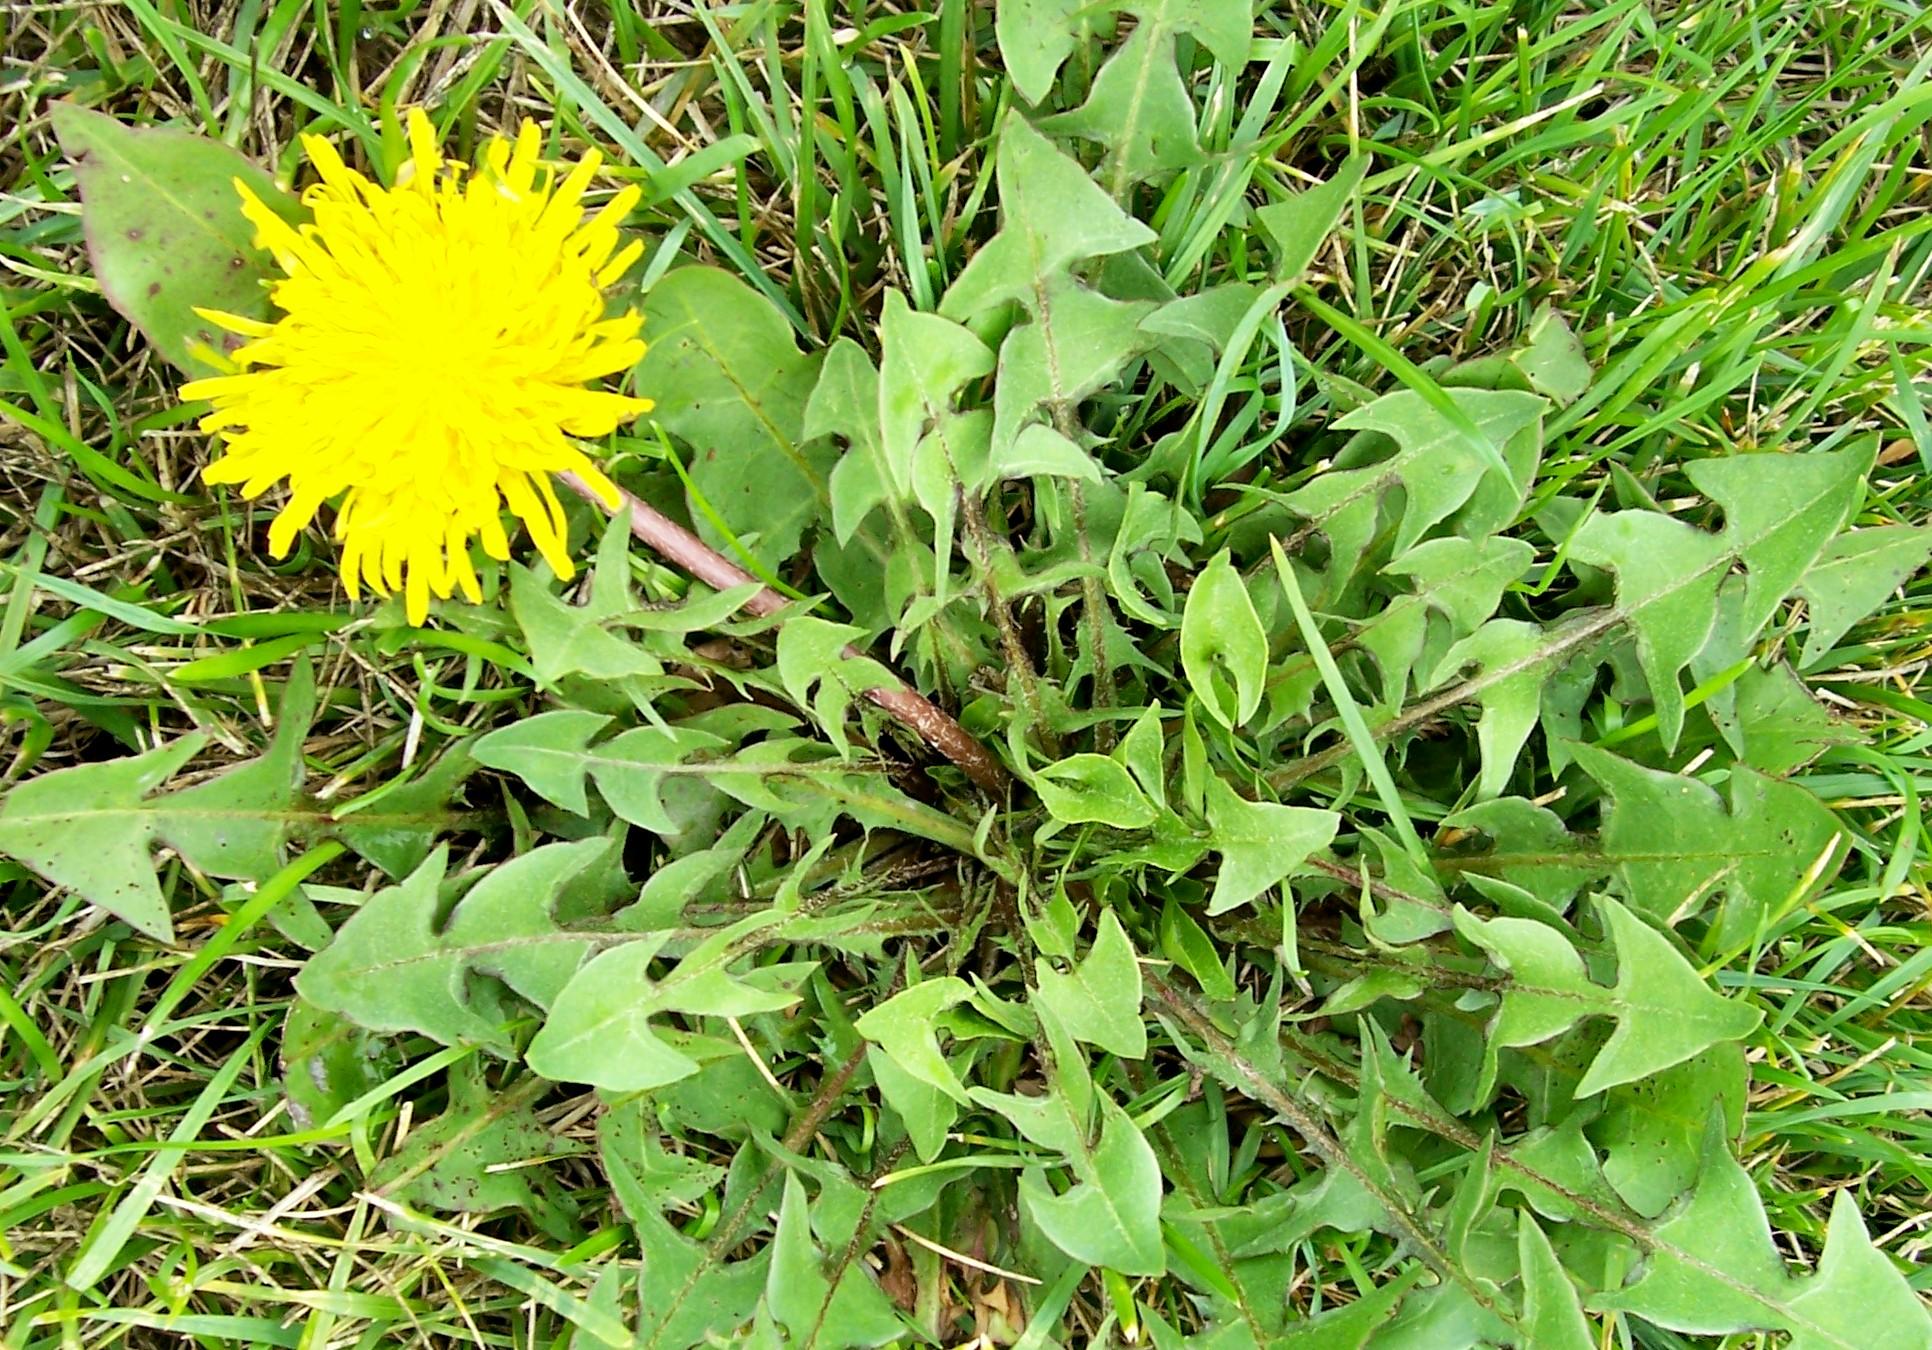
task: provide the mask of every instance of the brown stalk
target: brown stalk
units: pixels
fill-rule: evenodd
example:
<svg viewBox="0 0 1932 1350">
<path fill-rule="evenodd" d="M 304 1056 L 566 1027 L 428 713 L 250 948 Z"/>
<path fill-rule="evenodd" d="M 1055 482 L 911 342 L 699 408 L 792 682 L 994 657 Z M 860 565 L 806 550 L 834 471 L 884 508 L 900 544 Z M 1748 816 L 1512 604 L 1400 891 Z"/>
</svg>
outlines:
<svg viewBox="0 0 1932 1350">
<path fill-rule="evenodd" d="M 1008 777 L 998 758 L 950 716 L 900 680 L 891 685 L 867 690 L 864 696 L 917 734 L 929 745 L 952 762 L 984 791 L 999 796 L 1007 785 Z M 633 536 L 689 575 L 720 591 L 756 581 L 689 531 L 632 494 L 619 488 Z M 742 606 L 751 613 L 760 616 L 772 614 L 791 602 L 769 588 L 761 586 Z M 563 483 L 586 500 L 603 507 L 603 499 L 576 475 L 561 474 Z M 864 654 L 848 645 L 846 652 L 856 658 Z"/>
</svg>

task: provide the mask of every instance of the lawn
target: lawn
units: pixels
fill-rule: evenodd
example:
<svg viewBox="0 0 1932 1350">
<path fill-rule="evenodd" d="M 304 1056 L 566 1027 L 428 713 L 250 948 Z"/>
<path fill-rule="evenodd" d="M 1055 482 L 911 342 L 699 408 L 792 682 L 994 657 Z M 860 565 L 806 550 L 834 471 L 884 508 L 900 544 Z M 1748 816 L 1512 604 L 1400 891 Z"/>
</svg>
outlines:
<svg viewBox="0 0 1932 1350">
<path fill-rule="evenodd" d="M 1921 1350 L 1932 1343 L 1932 909 L 1921 786 L 1932 773 L 1932 584 L 1932 18 L 1908 0 L 1292 0 L 393 0 L 115 0 L 0 12 L 0 897 L 0 1347 L 1251 1346 Z M 244 366 L 205 307 L 241 313 L 258 357 Z"/>
</svg>

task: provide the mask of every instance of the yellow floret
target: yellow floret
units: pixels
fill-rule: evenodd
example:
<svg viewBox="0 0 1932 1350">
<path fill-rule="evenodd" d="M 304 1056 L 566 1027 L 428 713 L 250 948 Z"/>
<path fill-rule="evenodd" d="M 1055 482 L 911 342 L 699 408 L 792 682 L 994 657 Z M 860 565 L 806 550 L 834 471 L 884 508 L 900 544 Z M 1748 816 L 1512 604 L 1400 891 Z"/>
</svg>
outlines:
<svg viewBox="0 0 1932 1350">
<path fill-rule="evenodd" d="M 407 126 L 411 157 L 388 187 L 349 169 L 326 141 L 306 136 L 303 147 L 321 177 L 303 196 L 312 220 L 292 227 L 238 181 L 244 213 L 283 273 L 269 293 L 281 315 L 272 324 L 209 310 L 206 317 L 248 340 L 231 355 L 235 372 L 192 382 L 180 393 L 214 404 L 201 426 L 224 439 L 227 452 L 203 471 L 205 482 L 238 484 L 250 499 L 283 482 L 289 494 L 271 529 L 270 548 L 279 558 L 325 503 L 334 502 L 341 572 L 350 594 L 404 592 L 410 622 L 423 623 L 431 596 L 481 598 L 467 549 L 477 537 L 493 558 L 510 555 L 499 512 L 510 509 L 558 576 L 573 573 L 551 474 L 574 472 L 615 508 L 619 493 L 572 438 L 601 437 L 650 408 L 650 401 L 585 386 L 634 366 L 645 350 L 634 310 L 609 317 L 603 292 L 639 255 L 636 243 L 618 251 L 618 223 L 638 203 L 638 189 L 625 187 L 587 221 L 581 203 L 600 161 L 592 150 L 559 181 L 538 162 L 538 129 L 526 122 L 514 142 L 492 137 L 474 171 L 443 157 L 428 117 L 412 109 Z"/>
</svg>

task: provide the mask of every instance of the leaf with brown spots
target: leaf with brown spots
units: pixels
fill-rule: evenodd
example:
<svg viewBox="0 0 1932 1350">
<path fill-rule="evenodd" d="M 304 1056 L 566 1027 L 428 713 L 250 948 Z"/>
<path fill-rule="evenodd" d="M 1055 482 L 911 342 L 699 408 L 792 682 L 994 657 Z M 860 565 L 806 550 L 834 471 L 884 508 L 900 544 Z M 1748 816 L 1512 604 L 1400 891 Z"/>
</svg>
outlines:
<svg viewBox="0 0 1932 1350">
<path fill-rule="evenodd" d="M 443 1114 L 415 1128 L 401 1145 L 378 1162 L 368 1175 L 369 1188 L 403 1204 L 442 1212 L 488 1214 L 510 1209 L 526 1210 L 545 1232 L 566 1241 L 581 1238 L 573 1226 L 575 1206 L 541 1164 L 545 1160 L 583 1151 L 582 1145 L 551 1130 L 531 1107 L 544 1088 L 542 1081 L 524 1076 L 505 1085 L 492 1084 L 477 1059 L 456 1062 L 448 1072 L 449 1104 Z"/>
<path fill-rule="evenodd" d="M 90 261 L 106 297 L 116 310 L 141 330 L 168 361 L 189 374 L 206 374 L 212 367 L 191 354 L 199 344 L 231 349 L 239 340 L 194 313 L 197 306 L 264 318 L 270 309 L 264 282 L 274 274 L 269 255 L 253 245 L 253 229 L 241 213 L 237 179 L 291 222 L 302 217 L 300 205 L 262 170 L 225 144 L 170 127 L 128 127 L 108 116 L 62 101 L 50 111 L 61 145 L 73 162 L 80 189 Z"/>
</svg>

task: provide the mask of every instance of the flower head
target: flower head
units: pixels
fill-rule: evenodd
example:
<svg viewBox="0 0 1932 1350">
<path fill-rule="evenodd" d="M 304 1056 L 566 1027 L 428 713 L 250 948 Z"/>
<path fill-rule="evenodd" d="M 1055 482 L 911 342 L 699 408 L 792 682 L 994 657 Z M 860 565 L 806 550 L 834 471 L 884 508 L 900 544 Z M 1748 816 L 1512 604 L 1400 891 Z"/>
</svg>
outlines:
<svg viewBox="0 0 1932 1350">
<path fill-rule="evenodd" d="M 410 622 L 423 622 L 431 595 L 481 597 L 467 547 L 478 535 L 492 558 L 510 556 L 501 514 L 507 505 L 559 577 L 573 573 L 551 473 L 574 472 L 616 508 L 618 492 L 571 438 L 603 436 L 651 407 L 650 402 L 586 386 L 635 365 L 645 351 L 634 310 L 609 318 L 603 291 L 636 260 L 641 244 L 618 249 L 617 223 L 635 206 L 640 192 L 628 186 L 587 221 L 580 203 L 600 160 L 594 149 L 560 177 L 538 162 L 538 129 L 525 121 L 514 143 L 493 136 L 473 169 L 442 157 L 430 122 L 418 108 L 407 117 L 411 155 L 388 187 L 348 168 L 326 140 L 305 136 L 303 148 L 321 177 L 303 196 L 312 221 L 292 227 L 238 181 L 243 211 L 283 274 L 269 292 L 281 315 L 272 324 L 214 311 L 205 317 L 248 339 L 232 353 L 233 372 L 184 385 L 181 396 L 213 402 L 202 429 L 223 434 L 227 449 L 202 475 L 210 483 L 238 483 L 249 499 L 286 479 L 290 496 L 271 527 L 270 550 L 280 558 L 325 502 L 340 497 L 333 530 L 348 591 L 404 592 Z"/>
</svg>

